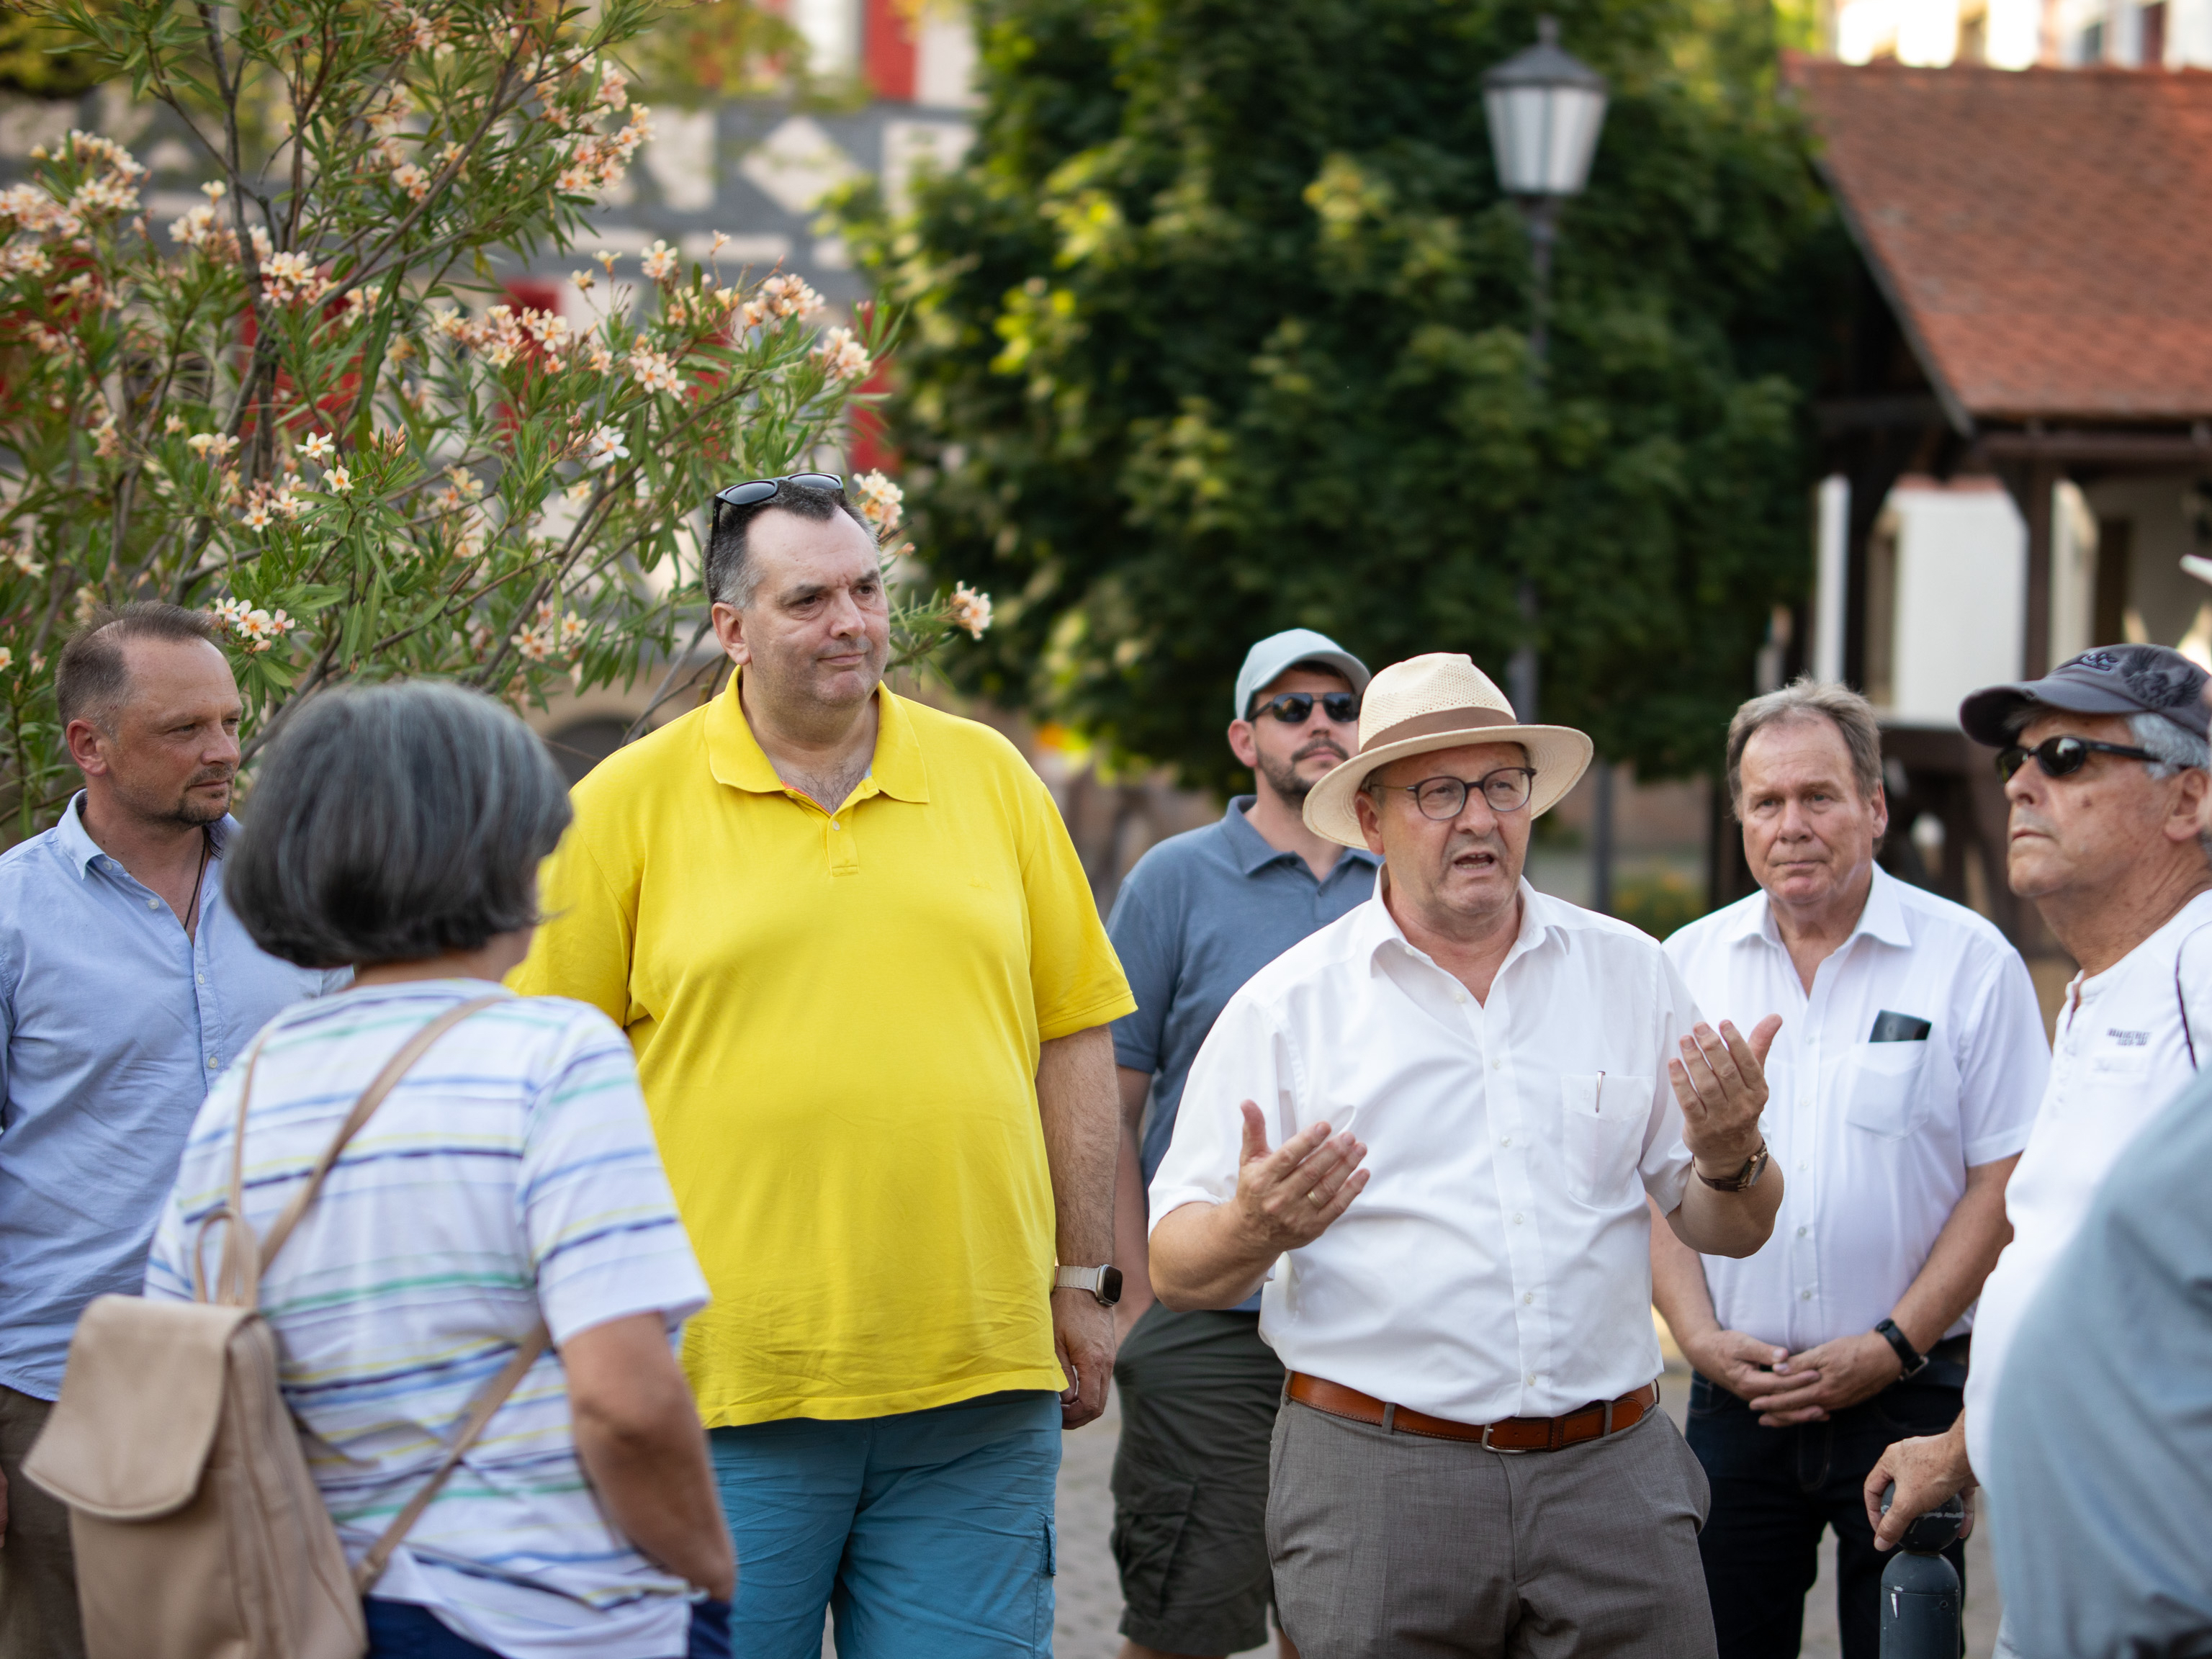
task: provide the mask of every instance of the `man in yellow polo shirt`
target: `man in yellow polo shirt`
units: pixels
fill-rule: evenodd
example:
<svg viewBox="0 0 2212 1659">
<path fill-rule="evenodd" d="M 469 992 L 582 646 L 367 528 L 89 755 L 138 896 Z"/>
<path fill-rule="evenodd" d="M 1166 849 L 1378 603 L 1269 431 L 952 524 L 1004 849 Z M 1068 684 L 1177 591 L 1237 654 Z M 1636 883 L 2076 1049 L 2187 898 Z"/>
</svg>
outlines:
<svg viewBox="0 0 2212 1659">
<path fill-rule="evenodd" d="M 574 790 L 575 823 L 544 872 L 545 923 L 515 986 L 591 1002 L 629 1031 L 677 1200 L 714 1295 L 683 1340 L 741 1565 L 732 1644 L 750 1659 L 815 1659 L 830 1607 L 841 1659 L 1049 1659 L 1053 1617 L 1053 1501 L 1061 1432 L 1100 1412 L 1113 1358 L 1111 1241 L 1117 1102 L 1109 1023 L 1134 1006 L 1054 801 L 1015 749 L 989 728 L 902 699 L 883 685 L 889 622 L 876 545 L 831 476 L 805 475 L 735 486 L 718 495 L 706 574 L 717 637 L 738 669 L 726 693 L 605 761 Z"/>
</svg>

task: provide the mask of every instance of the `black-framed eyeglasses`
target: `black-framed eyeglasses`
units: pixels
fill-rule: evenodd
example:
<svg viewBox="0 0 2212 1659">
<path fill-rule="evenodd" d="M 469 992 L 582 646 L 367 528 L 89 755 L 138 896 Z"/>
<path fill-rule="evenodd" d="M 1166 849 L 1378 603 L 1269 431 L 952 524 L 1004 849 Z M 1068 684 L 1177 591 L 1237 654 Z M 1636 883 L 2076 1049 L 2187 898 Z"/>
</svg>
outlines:
<svg viewBox="0 0 2212 1659">
<path fill-rule="evenodd" d="M 1479 789 L 1492 812 L 1510 812 L 1526 806 L 1531 797 L 1535 770 L 1527 767 L 1509 767 L 1492 771 L 1472 781 L 1445 776 L 1431 778 L 1411 786 L 1370 785 L 1377 793 L 1402 791 L 1412 795 L 1421 814 L 1434 821 L 1449 821 L 1461 815 L 1471 790 Z"/>
<path fill-rule="evenodd" d="M 757 505 L 774 497 L 784 484 L 792 483 L 822 489 L 842 491 L 845 484 L 842 476 L 819 472 L 801 472 L 775 478 L 757 479 L 733 485 L 718 492 L 713 499 L 718 503 L 738 508 Z"/>
<path fill-rule="evenodd" d="M 1341 725 L 1357 721 L 1361 708 L 1358 695 L 1349 692 L 1312 693 L 1309 692 L 1284 692 L 1255 705 L 1248 718 L 1255 722 L 1263 714 L 1270 714 L 1285 724 L 1298 725 L 1308 720 L 1317 701 L 1328 719 Z"/>
<path fill-rule="evenodd" d="M 2001 779 L 2008 782 L 2032 756 L 2045 776 L 2059 779 L 2080 771 L 2094 751 L 2156 763 L 2160 757 L 2143 749 L 2076 737 L 2054 736 L 2031 748 L 2014 745 L 2002 750 L 1996 757 L 1996 766 Z"/>
</svg>

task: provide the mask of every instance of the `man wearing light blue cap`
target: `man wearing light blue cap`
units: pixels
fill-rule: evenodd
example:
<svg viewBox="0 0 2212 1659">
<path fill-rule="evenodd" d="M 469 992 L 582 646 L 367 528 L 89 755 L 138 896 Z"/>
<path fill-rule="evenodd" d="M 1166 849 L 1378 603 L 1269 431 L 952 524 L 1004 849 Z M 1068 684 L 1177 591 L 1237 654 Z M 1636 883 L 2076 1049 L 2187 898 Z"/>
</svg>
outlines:
<svg viewBox="0 0 2212 1659">
<path fill-rule="evenodd" d="M 1258 1297 L 1235 1310 L 1176 1313 L 1152 1301 L 1146 1273 L 1146 1190 L 1170 1143 L 1186 1075 L 1222 1007 L 1248 979 L 1282 952 L 1372 896 L 1376 859 L 1314 835 L 1302 817 L 1307 792 L 1354 748 L 1366 666 L 1324 635 L 1297 628 L 1253 646 L 1237 679 L 1228 742 L 1238 762 L 1255 774 L 1255 794 L 1233 799 L 1219 823 L 1170 839 L 1149 850 L 1122 884 L 1108 927 L 1139 1008 L 1113 1024 L 1125 1128 L 1117 1193 L 1116 1262 L 1123 1267 L 1125 1334 L 1115 1368 L 1123 1423 L 1112 1483 L 1117 1510 L 1113 1540 L 1125 1599 L 1122 1659 L 1237 1654 L 1265 1644 L 1273 1583 L 1264 1534 L 1269 1443 L 1284 1378 L 1280 1362 L 1258 1336 Z"/>
</svg>

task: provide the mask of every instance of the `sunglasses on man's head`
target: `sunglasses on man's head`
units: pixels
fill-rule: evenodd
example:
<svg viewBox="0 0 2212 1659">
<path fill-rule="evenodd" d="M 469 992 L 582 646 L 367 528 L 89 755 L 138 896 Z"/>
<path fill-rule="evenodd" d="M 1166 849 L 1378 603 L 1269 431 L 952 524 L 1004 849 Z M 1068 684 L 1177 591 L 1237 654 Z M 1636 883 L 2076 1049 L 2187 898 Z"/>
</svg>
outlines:
<svg viewBox="0 0 2212 1659">
<path fill-rule="evenodd" d="M 1334 692 L 1317 695 L 1308 692 L 1285 692 L 1254 707 L 1249 718 L 1255 721 L 1263 714 L 1270 714 L 1286 724 L 1304 724 L 1310 716 L 1317 700 L 1329 720 L 1342 724 L 1355 722 L 1358 717 L 1360 704 L 1358 695 L 1348 692 Z"/>
<path fill-rule="evenodd" d="M 773 498 L 786 483 L 832 491 L 842 491 L 845 483 L 841 476 L 818 472 L 802 472 L 775 478 L 757 479 L 733 485 L 715 494 L 714 501 L 734 507 L 751 507 Z"/>
<path fill-rule="evenodd" d="M 2055 736 L 2031 748 L 2014 745 L 2001 750 L 1995 761 L 2001 779 L 2008 782 L 2032 756 L 2046 777 L 2061 778 L 2081 770 L 2093 751 L 2154 763 L 2160 758 L 2144 749 L 2069 736 Z"/>
</svg>

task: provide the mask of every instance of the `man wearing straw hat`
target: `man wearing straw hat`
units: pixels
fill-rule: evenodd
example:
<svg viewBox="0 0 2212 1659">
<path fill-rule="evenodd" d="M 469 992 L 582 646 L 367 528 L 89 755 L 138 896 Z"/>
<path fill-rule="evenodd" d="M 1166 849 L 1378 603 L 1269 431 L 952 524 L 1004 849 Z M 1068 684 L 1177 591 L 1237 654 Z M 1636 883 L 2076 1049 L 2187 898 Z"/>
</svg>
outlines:
<svg viewBox="0 0 2212 1659">
<path fill-rule="evenodd" d="M 1524 723 L 1468 657 L 1437 653 L 1376 674 L 1364 700 L 1357 755 L 1313 787 L 1304 815 L 1315 832 L 1382 857 L 1376 896 L 1279 957 L 1229 1001 L 1192 1067 L 1170 1151 L 1151 1188 L 1152 1285 L 1170 1308 L 1231 1307 L 1263 1285 L 1261 1332 L 1291 1373 L 1275 1431 L 1267 1528 L 1281 1620 L 1305 1659 L 1383 1654 L 1710 1656 L 1714 1641 L 1696 1539 L 1709 1494 L 1697 1462 L 1656 1407 L 1660 1357 L 1650 1314 L 1648 1194 L 1682 1242 L 1705 1255 L 1749 1255 L 1767 1239 L 1784 1186 L 1759 1131 L 1772 1016 L 1749 1036 L 1700 1024 L 1684 983 L 1653 940 L 1626 925 L 1540 895 L 1521 877 L 1533 819 L 1564 796 L 1589 762 L 1591 742 L 1577 731 Z"/>
</svg>

